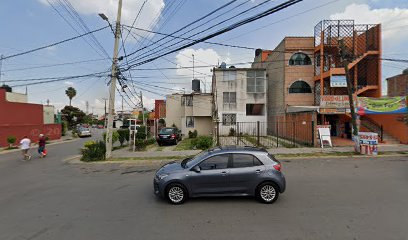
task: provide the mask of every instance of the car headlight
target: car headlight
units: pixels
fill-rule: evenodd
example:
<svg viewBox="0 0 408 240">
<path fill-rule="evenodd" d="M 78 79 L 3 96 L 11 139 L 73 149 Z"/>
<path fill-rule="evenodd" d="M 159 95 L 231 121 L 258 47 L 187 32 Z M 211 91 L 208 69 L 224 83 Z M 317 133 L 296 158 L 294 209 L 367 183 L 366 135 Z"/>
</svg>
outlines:
<svg viewBox="0 0 408 240">
<path fill-rule="evenodd" d="M 158 180 L 161 180 L 168 176 L 168 174 L 161 174 L 157 176 Z"/>
</svg>

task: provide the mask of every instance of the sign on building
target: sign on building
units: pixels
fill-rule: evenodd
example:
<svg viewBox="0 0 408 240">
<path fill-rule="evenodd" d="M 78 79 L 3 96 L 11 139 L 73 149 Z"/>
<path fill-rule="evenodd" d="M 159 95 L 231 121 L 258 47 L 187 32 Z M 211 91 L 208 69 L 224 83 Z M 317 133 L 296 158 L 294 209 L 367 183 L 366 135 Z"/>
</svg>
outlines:
<svg viewBox="0 0 408 240">
<path fill-rule="evenodd" d="M 359 135 L 360 151 L 361 154 L 370 155 L 378 155 L 378 135 L 377 133 L 369 132 L 359 132 L 358 135 Z"/>
<path fill-rule="evenodd" d="M 347 85 L 346 76 L 344 75 L 335 75 L 330 77 L 330 87 L 347 87 Z"/>
<path fill-rule="evenodd" d="M 380 98 L 358 97 L 357 100 L 357 110 L 361 115 L 366 114 L 401 114 L 408 113 L 407 98 L 408 97 L 403 96 L 399 97 L 387 97 Z"/>
<path fill-rule="evenodd" d="M 322 95 L 321 98 L 320 103 L 320 107 L 317 111 L 321 114 L 339 114 L 350 113 L 349 102 L 349 97 L 346 95 Z"/>
</svg>

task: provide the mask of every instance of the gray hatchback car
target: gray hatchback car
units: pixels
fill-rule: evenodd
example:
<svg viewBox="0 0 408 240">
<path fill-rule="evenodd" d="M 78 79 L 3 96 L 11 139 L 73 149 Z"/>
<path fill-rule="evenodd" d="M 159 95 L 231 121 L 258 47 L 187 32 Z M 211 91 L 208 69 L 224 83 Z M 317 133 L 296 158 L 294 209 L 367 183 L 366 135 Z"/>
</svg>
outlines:
<svg viewBox="0 0 408 240">
<path fill-rule="evenodd" d="M 227 147 L 219 147 L 204 151 L 192 158 L 188 158 L 180 162 L 172 162 L 165 165 L 158 169 L 154 178 L 154 190 L 155 194 L 165 198 L 172 204 L 181 204 L 190 197 L 211 196 L 254 196 L 264 203 L 274 203 L 278 198 L 280 193 L 284 193 L 286 186 L 285 178 L 281 171 L 281 163 L 277 160 L 264 149 L 252 147 L 243 147 L 229 146 Z"/>
</svg>

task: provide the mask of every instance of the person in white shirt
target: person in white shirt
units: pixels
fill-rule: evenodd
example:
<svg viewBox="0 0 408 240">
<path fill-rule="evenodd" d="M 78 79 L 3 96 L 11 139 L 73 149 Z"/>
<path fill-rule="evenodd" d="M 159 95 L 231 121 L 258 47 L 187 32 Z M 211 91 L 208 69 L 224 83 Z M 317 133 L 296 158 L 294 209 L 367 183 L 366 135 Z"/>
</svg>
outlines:
<svg viewBox="0 0 408 240">
<path fill-rule="evenodd" d="M 23 136 L 25 137 L 20 141 L 20 148 L 21 148 L 24 159 L 25 160 L 30 160 L 31 158 L 32 157 L 28 154 L 29 148 L 30 150 L 31 141 L 27 136 Z"/>
</svg>

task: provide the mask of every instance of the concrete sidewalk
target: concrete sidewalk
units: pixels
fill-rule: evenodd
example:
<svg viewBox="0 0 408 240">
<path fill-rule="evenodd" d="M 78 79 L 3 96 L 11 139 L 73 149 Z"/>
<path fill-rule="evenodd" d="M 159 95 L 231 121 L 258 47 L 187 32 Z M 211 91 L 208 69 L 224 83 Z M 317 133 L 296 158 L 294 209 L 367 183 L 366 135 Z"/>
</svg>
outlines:
<svg viewBox="0 0 408 240">
<path fill-rule="evenodd" d="M 64 143 L 77 140 L 80 138 L 73 138 L 71 132 L 67 132 L 67 134 L 59 139 L 53 140 L 48 141 L 47 146 L 51 145 Z M 5 148 L 0 148 L 0 154 L 5 154 L 9 153 L 16 152 L 20 151 L 20 148 L 15 149 L 11 149 L 9 150 Z M 36 143 L 37 143 L 38 140 L 36 138 L 32 143 L 31 148 L 35 148 L 39 146 L 33 144 Z M 17 142 L 16 144 L 18 144 Z"/>
<path fill-rule="evenodd" d="M 113 158 L 156 158 L 171 157 L 175 156 L 180 157 L 186 157 L 197 154 L 202 150 L 195 150 L 173 151 L 148 151 L 132 152 L 127 148 L 123 148 L 125 149 L 120 149 L 113 152 L 112 155 Z M 289 154 L 300 154 L 323 153 L 349 152 L 354 152 L 354 147 L 344 147 L 322 148 L 308 148 L 273 148 L 267 150 L 272 154 L 282 154 L 280 155 Z M 398 144 L 400 145 L 378 145 L 378 153 L 385 152 L 408 152 L 408 145 Z"/>
</svg>

